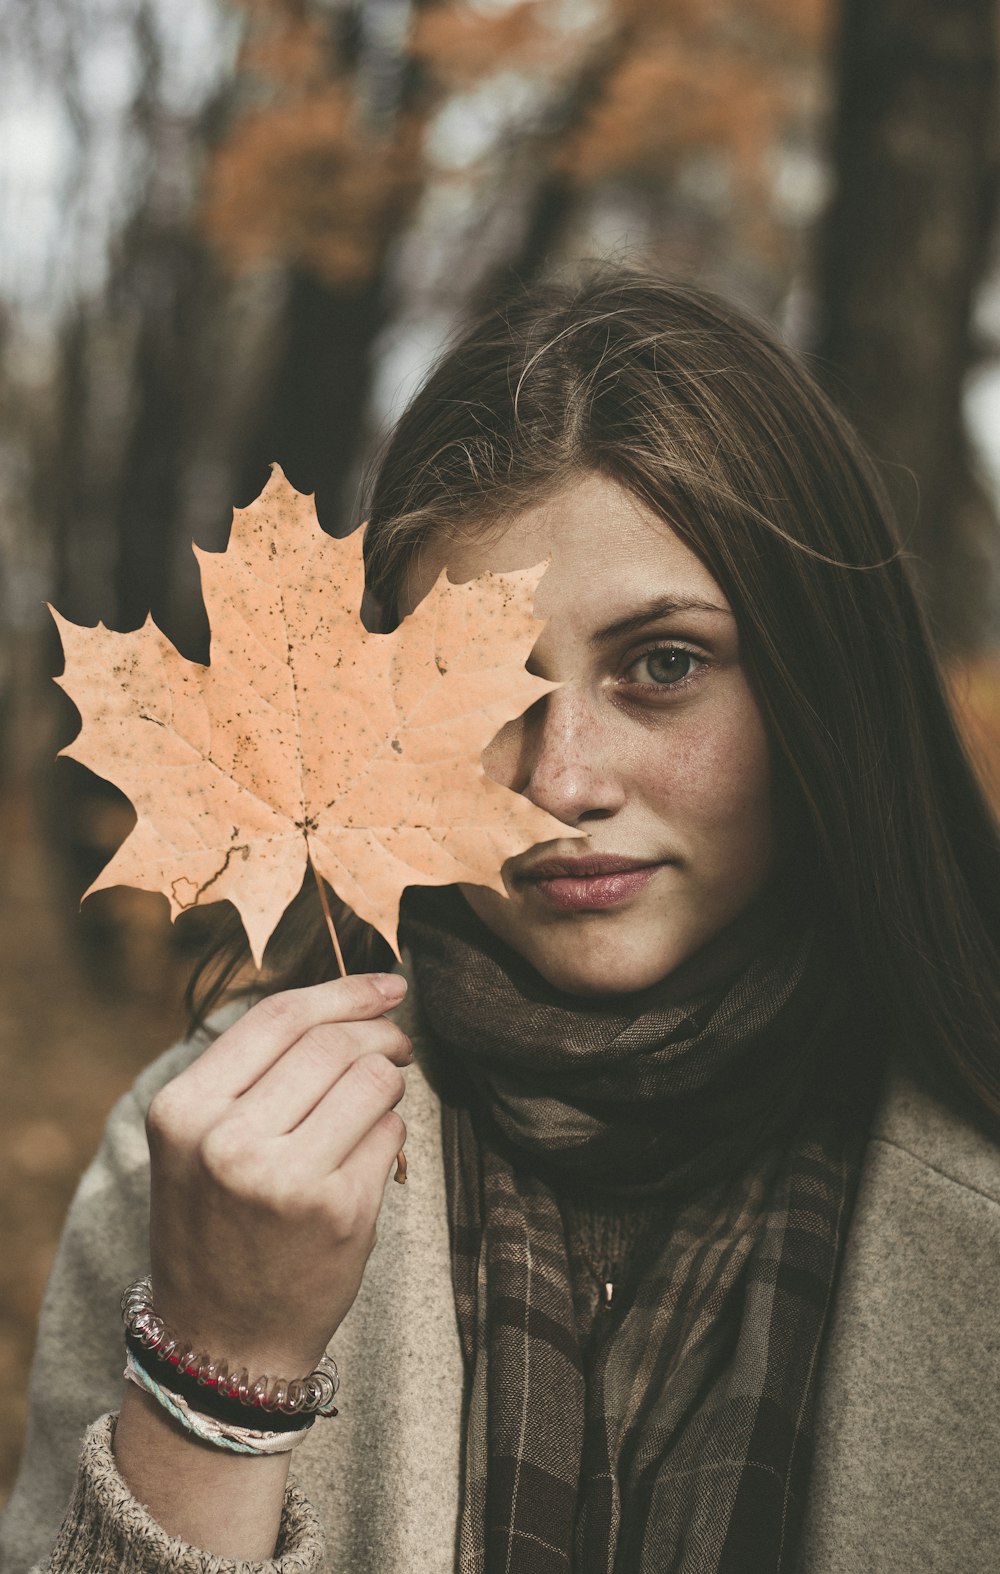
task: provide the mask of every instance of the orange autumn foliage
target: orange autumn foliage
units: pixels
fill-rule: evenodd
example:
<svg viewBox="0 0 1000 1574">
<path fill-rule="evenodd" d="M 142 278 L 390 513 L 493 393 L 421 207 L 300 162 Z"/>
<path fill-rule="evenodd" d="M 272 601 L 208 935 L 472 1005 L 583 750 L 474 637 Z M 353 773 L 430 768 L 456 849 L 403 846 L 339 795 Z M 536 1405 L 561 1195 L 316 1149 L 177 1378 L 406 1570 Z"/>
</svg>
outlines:
<svg viewBox="0 0 1000 1574">
<path fill-rule="evenodd" d="M 305 91 L 327 86 L 336 66 L 329 45 L 328 30 L 317 17 L 285 12 L 280 8 L 265 3 L 257 5 L 253 24 L 247 35 L 241 52 L 240 75 L 244 84 L 255 84 L 262 90 Z M 245 4 L 243 9 L 253 11 L 252 7 Z"/>
<path fill-rule="evenodd" d="M 329 24 L 279 0 L 241 0 L 248 21 L 239 57 L 231 124 L 209 155 L 197 222 L 226 269 L 237 273 L 261 264 L 296 264 L 332 286 L 363 287 L 377 270 L 382 249 L 418 186 L 420 130 L 413 116 L 399 115 L 387 137 L 366 123 L 353 74 L 342 65 L 333 46 Z"/>
<path fill-rule="evenodd" d="M 609 83 L 605 94 L 557 156 L 556 164 L 580 182 L 596 182 L 630 170 L 638 173 L 663 172 L 693 151 L 717 151 L 730 155 L 739 178 L 757 180 L 767 151 L 776 141 L 788 109 L 787 101 L 747 63 L 727 58 L 698 57 L 663 44 L 655 54 L 630 53 Z"/>
<path fill-rule="evenodd" d="M 416 16 L 410 45 L 413 56 L 445 87 L 467 87 L 499 69 L 525 69 L 532 73 L 557 73 L 568 52 L 566 38 L 550 24 L 549 7 L 530 0 L 494 15 L 462 4 L 443 4 L 420 10 Z"/>
<path fill-rule="evenodd" d="M 774 248 L 766 217 L 770 154 L 815 92 L 833 8 L 829 0 L 805 0 L 795 7 L 771 0 L 611 0 L 565 25 L 570 12 L 551 0 L 526 0 L 498 11 L 455 0 L 414 8 L 403 50 L 415 86 L 385 124 L 372 125 L 365 111 L 365 83 L 313 15 L 278 0 L 241 0 L 248 17 L 231 124 L 209 159 L 201 221 L 214 247 L 229 268 L 242 269 L 264 260 L 299 263 L 335 287 L 357 287 L 376 277 L 389 239 L 406 219 L 431 174 L 424 155 L 424 129 L 451 94 L 487 84 L 500 73 L 516 72 L 548 86 L 553 113 L 542 117 L 546 129 L 524 128 L 541 178 L 548 170 L 584 187 L 631 176 L 669 184 L 684 157 L 706 151 L 731 167 L 734 197 L 745 200 L 748 231 L 766 251 Z"/>
<path fill-rule="evenodd" d="M 826 0 L 815 0 L 804 8 L 778 6 L 771 0 L 681 0 L 668 8 L 647 0 L 618 0 L 617 8 L 629 30 L 629 47 L 557 155 L 556 164 L 582 185 L 634 173 L 669 179 L 677 162 L 694 151 L 720 154 L 730 161 L 736 181 L 754 196 L 765 180 L 768 155 L 801 108 L 802 84 L 824 41 L 830 8 Z"/>
<path fill-rule="evenodd" d="M 412 188 L 412 169 L 418 151 L 415 125 L 406 121 L 391 144 L 371 144 L 358 121 L 345 83 L 335 82 L 300 98 L 246 114 L 239 123 L 239 132 L 219 147 L 207 175 L 201 214 L 202 228 L 231 268 L 239 270 L 261 262 L 296 262 L 332 285 L 364 284 L 374 272 L 387 227 L 394 226 L 396 208 Z"/>
<path fill-rule="evenodd" d="M 132 634 L 77 626 L 53 611 L 67 659 L 60 683 L 82 713 L 81 733 L 63 752 L 119 786 L 137 810 L 136 826 L 85 895 L 120 883 L 163 893 L 172 916 L 226 897 L 240 911 L 256 964 L 309 866 L 359 917 L 376 928 L 396 952 L 400 894 L 408 884 L 477 883 L 505 894 L 500 864 L 529 845 L 570 834 L 564 823 L 484 775 L 481 753 L 504 724 L 557 685 L 527 673 L 524 665 L 538 630 L 531 601 L 544 566 L 452 584 L 442 577 L 392 634 L 368 634 L 358 616 L 365 580 L 359 532 L 338 540 L 320 530 L 311 499 L 295 491 L 276 467 L 262 495 L 236 514 L 225 553 L 197 552 L 212 633 L 212 662 L 206 667 L 183 659 L 151 620 Z"/>
</svg>

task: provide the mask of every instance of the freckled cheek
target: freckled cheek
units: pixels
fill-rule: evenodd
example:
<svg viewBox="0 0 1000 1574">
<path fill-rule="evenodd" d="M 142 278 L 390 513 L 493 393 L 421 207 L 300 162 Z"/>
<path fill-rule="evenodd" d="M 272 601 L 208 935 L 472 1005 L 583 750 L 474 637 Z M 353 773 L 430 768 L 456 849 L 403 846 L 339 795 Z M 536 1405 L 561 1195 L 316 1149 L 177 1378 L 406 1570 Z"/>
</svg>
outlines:
<svg viewBox="0 0 1000 1574">
<path fill-rule="evenodd" d="M 636 782 L 650 806 L 658 808 L 667 824 L 674 822 L 679 833 L 711 833 L 712 838 L 741 843 L 769 831 L 771 819 L 771 777 L 768 740 L 755 709 L 749 716 L 741 713 L 720 717 L 714 722 L 675 729 L 660 748 L 649 749 L 636 764 Z"/>
</svg>

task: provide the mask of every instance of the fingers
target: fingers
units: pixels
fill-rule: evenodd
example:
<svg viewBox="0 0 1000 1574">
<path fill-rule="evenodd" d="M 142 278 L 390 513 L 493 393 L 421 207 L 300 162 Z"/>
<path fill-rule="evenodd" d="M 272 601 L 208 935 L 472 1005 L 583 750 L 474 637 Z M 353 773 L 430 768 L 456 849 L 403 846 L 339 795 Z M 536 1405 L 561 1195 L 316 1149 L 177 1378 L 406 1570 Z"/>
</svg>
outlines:
<svg viewBox="0 0 1000 1574">
<path fill-rule="evenodd" d="M 294 1130 L 282 1140 L 293 1147 L 297 1162 L 318 1173 L 327 1173 L 343 1165 L 358 1147 L 401 1100 L 405 1091 L 405 1079 L 399 1067 L 382 1054 L 368 1054 L 357 1058 Z"/>
<path fill-rule="evenodd" d="M 395 1024 L 383 1018 L 355 1023 L 322 1023 L 310 1029 L 267 1070 L 240 1098 L 232 1110 L 263 1134 L 279 1134 L 294 1130 L 360 1055 L 379 1054 L 401 1067 L 412 1062 L 412 1042 Z"/>
<path fill-rule="evenodd" d="M 381 1208 L 385 1187 L 395 1168 L 397 1154 L 404 1144 L 407 1136 L 405 1123 L 393 1109 L 383 1116 L 327 1180 L 327 1189 L 331 1202 L 338 1210 L 350 1212 L 352 1207 L 361 1217 L 356 1221 L 361 1229 L 374 1227 Z"/>
<path fill-rule="evenodd" d="M 188 1070 L 164 1086 L 152 1101 L 147 1118 L 151 1164 L 150 1240 L 154 1273 L 167 1315 L 213 1349 L 221 1328 L 248 1357 L 293 1368 L 327 1343 L 357 1295 L 395 1158 L 407 1135 L 396 1109 L 405 1089 L 402 1068 L 413 1058 L 410 1040 L 388 1017 L 403 996 L 385 997 L 369 974 L 356 976 L 266 999 L 246 1013 Z"/>
<path fill-rule="evenodd" d="M 262 999 L 213 1043 L 182 1075 L 189 1091 L 202 1095 L 217 1107 L 219 1103 L 242 1096 L 299 1039 L 322 1024 L 370 1020 L 397 1006 L 403 997 L 399 991 L 383 993 L 374 981 L 386 975 L 357 974 L 316 985 L 283 992 Z"/>
</svg>

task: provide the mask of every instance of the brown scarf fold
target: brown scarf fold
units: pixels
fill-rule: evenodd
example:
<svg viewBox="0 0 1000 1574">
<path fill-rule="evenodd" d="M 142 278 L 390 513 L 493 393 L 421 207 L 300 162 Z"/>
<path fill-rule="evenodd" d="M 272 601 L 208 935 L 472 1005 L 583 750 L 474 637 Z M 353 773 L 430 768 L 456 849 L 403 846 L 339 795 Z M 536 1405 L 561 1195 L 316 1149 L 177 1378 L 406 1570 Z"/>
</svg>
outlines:
<svg viewBox="0 0 1000 1574">
<path fill-rule="evenodd" d="M 844 964 L 830 933 L 819 934 L 794 897 L 769 894 L 661 983 L 627 996 L 587 1002 L 554 989 L 474 916 L 456 887 L 411 887 L 401 908 L 401 940 L 409 948 L 442 1105 L 455 1300 L 466 1365 L 465 1461 L 458 1567 L 461 1574 L 716 1574 L 768 1574 L 793 1568 L 811 1461 L 811 1429 L 818 1363 L 880 1070 L 868 1027 L 850 1006 Z M 659 1220 L 628 1293 L 604 1315 L 601 1337 L 582 1350 L 574 1313 L 571 1265 L 559 1197 L 567 1195 L 648 1199 Z"/>
</svg>

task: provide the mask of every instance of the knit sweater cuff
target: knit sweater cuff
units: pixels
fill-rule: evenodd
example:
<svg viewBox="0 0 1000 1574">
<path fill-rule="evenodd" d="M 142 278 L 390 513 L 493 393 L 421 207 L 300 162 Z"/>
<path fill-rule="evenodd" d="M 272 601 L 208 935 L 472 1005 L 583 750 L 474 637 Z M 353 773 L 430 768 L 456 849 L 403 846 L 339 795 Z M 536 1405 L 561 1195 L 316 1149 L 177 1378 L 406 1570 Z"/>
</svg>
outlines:
<svg viewBox="0 0 1000 1574">
<path fill-rule="evenodd" d="M 309 1502 L 294 1485 L 287 1488 L 274 1560 L 259 1561 L 235 1560 L 210 1554 L 169 1535 L 133 1496 L 118 1471 L 111 1448 L 115 1416 L 109 1413 L 94 1423 L 85 1434 L 74 1493 L 47 1565 L 48 1574 L 89 1574 L 98 1569 L 116 1574 L 319 1574 L 325 1545 L 320 1524 Z"/>
</svg>

